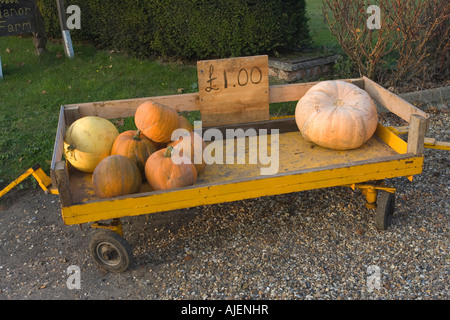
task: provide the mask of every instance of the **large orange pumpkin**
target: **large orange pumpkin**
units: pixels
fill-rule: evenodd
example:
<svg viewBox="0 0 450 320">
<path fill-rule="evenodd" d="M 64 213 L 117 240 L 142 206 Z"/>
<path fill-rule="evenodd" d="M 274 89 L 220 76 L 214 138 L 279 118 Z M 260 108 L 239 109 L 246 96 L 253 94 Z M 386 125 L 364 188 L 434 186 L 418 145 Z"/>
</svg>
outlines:
<svg viewBox="0 0 450 320">
<path fill-rule="evenodd" d="M 179 127 L 179 116 L 176 111 L 169 107 L 152 101 L 141 103 L 137 109 L 135 115 L 135 123 L 137 128 L 142 131 L 142 133 L 150 139 L 156 142 L 163 143 L 169 142 L 171 139 L 172 132 Z"/>
<path fill-rule="evenodd" d="M 136 164 L 130 159 L 121 155 L 110 155 L 102 160 L 95 169 L 92 176 L 93 187 L 96 195 L 100 198 L 106 198 L 120 196 L 138 192 L 142 184 L 142 176 Z"/>
<path fill-rule="evenodd" d="M 311 87 L 303 97 L 298 101 L 295 112 L 295 119 L 298 127 L 305 139 L 323 147 L 341 150 L 354 149 L 360 147 L 371 138 L 376 129 L 378 121 L 377 107 L 367 92 L 352 84 L 342 81 L 323 81 Z"/>
<path fill-rule="evenodd" d="M 200 135 L 193 131 L 191 131 L 188 136 L 181 135 L 178 140 L 170 142 L 168 145 L 174 147 L 174 149 L 178 149 L 177 152 L 179 152 L 180 156 L 183 155 L 183 150 L 186 156 L 190 158 L 192 163 L 194 164 L 197 170 L 197 174 L 199 175 L 205 170 L 206 164 L 203 158 L 203 152 L 206 147 L 206 144 Z"/>
<path fill-rule="evenodd" d="M 175 188 L 179 188 L 192 185 L 197 181 L 197 172 L 195 166 L 189 163 L 189 159 L 179 164 L 175 164 L 172 160 L 172 155 L 173 147 L 169 146 L 169 147 L 157 151 L 150 156 L 147 161 L 145 167 L 145 174 L 147 181 L 153 190 L 162 190 Z"/>
<path fill-rule="evenodd" d="M 151 140 L 142 134 L 140 130 L 129 130 L 122 133 L 116 138 L 112 147 L 111 154 L 114 155 L 122 155 L 127 157 L 134 161 L 138 167 L 143 177 L 145 173 L 144 168 L 145 168 L 145 164 L 148 158 L 153 152 L 157 151 L 157 145 Z"/>
</svg>

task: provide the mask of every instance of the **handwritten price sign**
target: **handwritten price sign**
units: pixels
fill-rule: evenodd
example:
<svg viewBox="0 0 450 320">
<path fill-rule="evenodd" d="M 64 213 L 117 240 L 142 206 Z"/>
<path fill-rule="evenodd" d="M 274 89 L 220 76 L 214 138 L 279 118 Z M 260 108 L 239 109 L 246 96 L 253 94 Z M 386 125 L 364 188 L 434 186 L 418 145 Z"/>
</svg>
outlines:
<svg viewBox="0 0 450 320">
<path fill-rule="evenodd" d="M 269 119 L 269 94 L 268 71 L 268 56 L 254 56 L 248 57 L 199 61 L 197 64 L 199 89 L 200 105 L 203 127 L 211 126 L 261 121 Z"/>
</svg>

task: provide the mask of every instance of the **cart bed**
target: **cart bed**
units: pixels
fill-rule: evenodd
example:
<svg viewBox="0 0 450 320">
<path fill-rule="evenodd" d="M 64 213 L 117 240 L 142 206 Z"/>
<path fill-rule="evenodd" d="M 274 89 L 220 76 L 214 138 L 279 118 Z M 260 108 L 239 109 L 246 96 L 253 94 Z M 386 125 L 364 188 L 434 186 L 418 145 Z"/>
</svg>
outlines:
<svg viewBox="0 0 450 320">
<path fill-rule="evenodd" d="M 146 182 L 139 193 L 107 199 L 97 199 L 93 191 L 91 174 L 82 173 L 70 167 L 63 157 L 63 145 L 65 130 L 72 122 L 81 117 L 91 115 L 101 116 L 108 119 L 133 116 L 140 103 L 147 100 L 155 101 L 168 105 L 179 112 L 198 110 L 203 115 L 198 94 L 187 94 L 80 104 L 61 107 L 60 115 L 51 168 L 52 184 L 57 187 L 61 202 L 63 220 L 67 224 L 78 224 L 198 206 L 327 187 L 347 185 L 404 176 L 411 177 L 422 172 L 423 162 L 423 146 L 427 114 L 379 86 L 368 78 L 343 80 L 352 83 L 367 91 L 377 103 L 408 122 L 410 126 L 408 144 L 386 128 L 379 124 L 373 137 L 363 146 L 354 150 L 340 151 L 323 148 L 304 140 L 295 123 L 294 118 L 274 119 L 246 123 L 212 126 L 224 132 L 228 128 L 254 129 L 279 130 L 279 163 L 278 172 L 273 175 L 261 175 L 260 165 L 249 164 L 247 156 L 244 164 L 209 164 L 194 185 L 180 189 L 152 191 Z M 298 101 L 314 83 L 270 86 L 270 103 L 289 101 Z M 235 143 L 234 139 L 224 141 L 228 143 Z M 248 153 L 248 141 L 246 141 L 246 152 Z M 268 136 L 266 141 L 270 144 L 271 140 Z"/>
<path fill-rule="evenodd" d="M 397 152 L 375 135 L 365 144 L 358 149 L 341 151 L 323 148 L 305 140 L 299 131 L 295 132 L 288 132 L 279 134 L 279 167 L 278 173 L 286 173 L 295 172 L 301 170 L 309 170 L 378 158 L 382 158 L 397 155 Z M 208 165 L 195 184 L 195 188 L 205 185 L 217 185 L 223 183 L 244 180 L 257 179 L 267 177 L 261 174 L 260 168 L 270 166 L 270 164 L 265 166 L 260 164 L 248 164 L 249 138 L 237 138 L 240 139 L 245 139 L 246 164 L 214 164 Z M 73 201 L 75 204 L 97 199 L 92 187 L 92 174 L 83 173 L 77 170 L 72 170 L 70 176 L 70 183 Z M 231 144 L 235 146 L 234 161 L 236 163 L 236 139 L 231 139 L 224 142 L 223 154 L 226 155 L 226 145 Z M 147 182 L 144 182 L 140 192 L 150 192 L 152 191 Z M 270 137 L 267 137 L 269 155 L 271 148 Z"/>
</svg>

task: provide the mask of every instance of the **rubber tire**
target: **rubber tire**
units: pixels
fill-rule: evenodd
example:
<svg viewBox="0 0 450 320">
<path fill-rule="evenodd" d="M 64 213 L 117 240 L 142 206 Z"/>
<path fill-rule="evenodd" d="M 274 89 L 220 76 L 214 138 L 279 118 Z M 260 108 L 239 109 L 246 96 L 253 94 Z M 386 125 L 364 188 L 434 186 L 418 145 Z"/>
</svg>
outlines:
<svg viewBox="0 0 450 320">
<path fill-rule="evenodd" d="M 395 204 L 395 194 L 383 190 L 379 190 L 378 193 L 377 207 L 376 211 L 375 224 L 376 228 L 380 230 L 387 230 L 390 224 L 391 224 L 392 216 L 394 212 Z"/>
<path fill-rule="evenodd" d="M 94 235 L 94 236 L 91 240 L 89 248 L 90 253 L 94 260 L 101 268 L 114 273 L 119 273 L 128 269 L 131 264 L 133 259 L 131 247 L 125 239 L 117 233 L 110 231 L 101 231 Z M 107 258 L 111 258 L 109 262 Z M 103 257 L 101 256 L 103 250 Z"/>
</svg>

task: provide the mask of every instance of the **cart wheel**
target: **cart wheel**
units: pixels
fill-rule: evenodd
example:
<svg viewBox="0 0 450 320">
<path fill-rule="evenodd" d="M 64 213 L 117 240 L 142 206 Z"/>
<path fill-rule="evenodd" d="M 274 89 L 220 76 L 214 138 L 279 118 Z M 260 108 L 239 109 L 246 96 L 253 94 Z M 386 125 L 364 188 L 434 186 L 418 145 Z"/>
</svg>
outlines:
<svg viewBox="0 0 450 320">
<path fill-rule="evenodd" d="M 132 259 L 132 251 L 130 246 L 126 240 L 117 233 L 110 231 L 103 231 L 96 234 L 92 239 L 90 243 L 90 252 L 97 264 L 108 271 L 118 273 L 125 271 L 131 265 Z"/>
<path fill-rule="evenodd" d="M 378 193 L 379 193 L 376 212 L 375 223 L 376 228 L 380 230 L 386 230 L 391 223 L 393 213 L 394 213 L 395 198 L 395 194 L 383 190 L 379 190 Z"/>
</svg>

